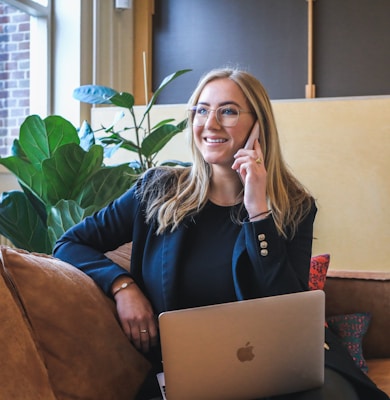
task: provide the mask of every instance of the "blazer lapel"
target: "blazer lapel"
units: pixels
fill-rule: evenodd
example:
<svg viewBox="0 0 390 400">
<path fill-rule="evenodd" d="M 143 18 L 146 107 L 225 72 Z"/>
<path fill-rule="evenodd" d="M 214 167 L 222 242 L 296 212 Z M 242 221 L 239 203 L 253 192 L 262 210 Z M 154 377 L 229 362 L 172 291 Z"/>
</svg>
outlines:
<svg viewBox="0 0 390 400">
<path fill-rule="evenodd" d="M 180 267 L 179 263 L 182 253 L 177 249 L 183 249 L 183 243 L 186 231 L 186 224 L 182 223 L 174 232 L 164 235 L 161 257 L 161 261 L 162 291 L 163 291 L 162 296 L 164 300 L 164 305 L 166 310 L 176 309 L 178 305 L 177 293 L 177 285 L 178 271 Z"/>
</svg>

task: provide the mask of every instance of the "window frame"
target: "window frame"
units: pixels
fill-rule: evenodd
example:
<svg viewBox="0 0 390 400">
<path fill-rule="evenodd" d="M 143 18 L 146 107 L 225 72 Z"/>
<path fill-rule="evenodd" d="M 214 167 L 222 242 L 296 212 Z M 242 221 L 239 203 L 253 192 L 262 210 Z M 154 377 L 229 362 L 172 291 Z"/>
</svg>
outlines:
<svg viewBox="0 0 390 400">
<path fill-rule="evenodd" d="M 3 0 L 1 1 L 33 17 L 30 24 L 30 94 L 29 113 L 44 116 L 48 115 L 51 111 L 51 94 L 52 90 L 50 86 L 51 78 L 52 53 L 51 49 L 52 5 L 52 0 L 47 0 L 47 6 L 44 6 L 32 0 Z M 33 78 L 37 76 L 41 78 L 38 80 Z M 43 92 L 46 95 L 42 96 Z"/>
<path fill-rule="evenodd" d="M 45 17 L 50 18 L 50 13 L 52 0 L 47 0 L 48 4 L 46 7 L 32 0 L 2 0 L 3 2 L 8 4 L 22 11 L 35 17 Z"/>
</svg>

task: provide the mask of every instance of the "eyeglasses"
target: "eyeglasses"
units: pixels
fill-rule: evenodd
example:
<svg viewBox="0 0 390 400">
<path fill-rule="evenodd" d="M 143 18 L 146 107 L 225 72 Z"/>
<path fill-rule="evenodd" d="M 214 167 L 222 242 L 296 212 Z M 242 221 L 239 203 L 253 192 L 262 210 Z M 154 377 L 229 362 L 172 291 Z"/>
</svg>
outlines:
<svg viewBox="0 0 390 400">
<path fill-rule="evenodd" d="M 221 106 L 216 109 L 211 109 L 206 106 L 202 105 L 197 105 L 190 109 L 193 126 L 204 126 L 209 116 L 210 112 L 215 112 L 217 121 L 221 126 L 226 127 L 232 127 L 237 124 L 239 119 L 240 113 L 253 113 L 250 111 L 246 111 L 239 108 L 233 104 Z"/>
</svg>

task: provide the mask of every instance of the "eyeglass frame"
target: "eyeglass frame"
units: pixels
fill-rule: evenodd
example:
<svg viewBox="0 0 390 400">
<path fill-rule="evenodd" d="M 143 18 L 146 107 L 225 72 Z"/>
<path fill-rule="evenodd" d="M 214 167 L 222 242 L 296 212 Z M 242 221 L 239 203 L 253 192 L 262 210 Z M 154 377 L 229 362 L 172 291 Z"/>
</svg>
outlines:
<svg viewBox="0 0 390 400">
<path fill-rule="evenodd" d="M 255 112 L 241 109 L 235 104 L 231 103 L 229 104 L 222 105 L 214 109 L 209 108 L 205 105 L 199 104 L 194 106 L 190 108 L 189 112 L 191 113 L 191 117 L 192 123 L 195 118 L 196 114 L 196 111 L 199 106 L 203 106 L 207 112 L 205 120 L 203 124 L 202 125 L 194 124 L 192 125 L 203 127 L 206 123 L 209 118 L 210 114 L 210 112 L 215 112 L 216 114 L 216 119 L 219 125 L 226 127 L 233 127 L 237 125 L 241 113 L 248 113 L 252 114 Z M 238 113 L 234 125 L 229 125 L 227 126 L 223 125 L 219 119 L 218 110 L 222 109 L 221 108 L 227 107 L 229 106 L 233 106 L 237 109 Z"/>
</svg>

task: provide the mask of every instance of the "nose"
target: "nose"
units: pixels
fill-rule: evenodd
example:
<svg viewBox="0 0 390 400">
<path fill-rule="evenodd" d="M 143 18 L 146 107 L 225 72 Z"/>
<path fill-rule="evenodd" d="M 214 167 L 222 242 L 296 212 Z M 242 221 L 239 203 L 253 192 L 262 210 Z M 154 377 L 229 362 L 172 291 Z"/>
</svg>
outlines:
<svg viewBox="0 0 390 400">
<path fill-rule="evenodd" d="M 210 129 L 220 128 L 221 125 L 219 123 L 217 119 L 217 111 L 215 110 L 209 110 L 209 111 L 205 125 L 206 128 Z"/>
</svg>

